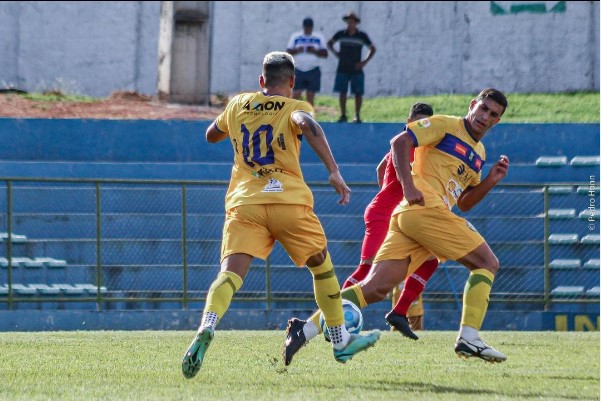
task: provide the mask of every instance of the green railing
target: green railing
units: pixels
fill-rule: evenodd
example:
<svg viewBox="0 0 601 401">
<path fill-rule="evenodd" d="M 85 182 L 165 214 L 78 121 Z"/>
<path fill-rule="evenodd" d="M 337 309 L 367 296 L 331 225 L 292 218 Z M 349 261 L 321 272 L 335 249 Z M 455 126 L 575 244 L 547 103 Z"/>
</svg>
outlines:
<svg viewBox="0 0 601 401">
<path fill-rule="evenodd" d="M 4 254 L 6 262 L 0 269 L 0 304 L 12 310 L 23 303 L 36 308 L 64 308 L 73 301 L 97 309 L 158 308 L 167 305 L 178 308 L 186 308 L 204 302 L 208 288 L 218 271 L 224 197 L 228 182 L 219 181 L 72 179 L 3 178 L 0 182 L 0 202 L 5 199 L 6 211 L 0 214 L 0 231 L 6 231 Z M 598 209 L 591 211 L 589 205 L 599 205 L 598 183 L 567 183 L 563 184 L 501 184 L 472 212 L 465 215 L 482 233 L 500 259 L 501 267 L 490 301 L 541 303 L 547 308 L 555 302 L 598 302 L 598 298 L 586 292 L 599 284 L 598 241 Z M 364 208 L 377 190 L 377 185 L 352 183 L 352 207 L 335 208 L 337 196 L 328 183 L 310 183 L 316 199 L 316 212 L 324 225 L 338 276 L 341 282 L 353 271 L 358 261 L 363 229 L 361 222 Z M 265 261 L 256 259 L 235 302 L 258 302 L 267 309 L 313 301 L 310 274 L 292 266 L 281 249 Z M 452 262 L 442 264 L 426 288 L 425 300 L 432 302 L 458 302 L 468 270 Z M 41 262 L 41 258 L 66 261 L 66 266 L 52 267 Z M 551 234 L 575 234 L 575 238 L 561 237 L 556 244 Z M 560 285 L 573 288 L 574 293 L 554 291 Z M 79 287 L 67 288 L 76 284 L 87 284 L 89 288 Z M 591 243 L 582 243 L 587 234 Z M 582 215 L 588 209 L 591 215 Z"/>
</svg>

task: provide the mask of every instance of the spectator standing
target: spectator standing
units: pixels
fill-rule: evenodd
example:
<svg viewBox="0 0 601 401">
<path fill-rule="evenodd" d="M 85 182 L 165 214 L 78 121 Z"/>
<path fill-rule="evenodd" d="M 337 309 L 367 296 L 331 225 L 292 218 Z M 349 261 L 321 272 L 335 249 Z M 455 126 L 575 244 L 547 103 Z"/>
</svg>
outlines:
<svg viewBox="0 0 601 401">
<path fill-rule="evenodd" d="M 321 33 L 313 32 L 314 20 L 308 17 L 303 20 L 303 30 L 293 33 L 290 38 L 287 47 L 287 52 L 293 56 L 295 61 L 295 86 L 292 95 L 293 99 L 301 99 L 303 90 L 305 91 L 307 102 L 314 106 L 314 101 L 315 93 L 320 92 L 321 73 L 319 65 L 319 59 L 328 57 L 328 53 L 325 40 Z"/>
<path fill-rule="evenodd" d="M 338 31 L 334 35 L 327 43 L 328 48 L 339 59 L 334 86 L 334 91 L 339 93 L 339 102 L 341 114 L 338 122 L 347 122 L 346 109 L 346 104 L 348 88 L 350 82 L 350 90 L 355 96 L 355 117 L 353 122 L 357 123 L 361 123 L 360 112 L 362 104 L 362 98 L 364 91 L 364 74 L 363 69 L 368 62 L 372 59 L 376 51 L 375 47 L 366 33 L 358 30 L 357 27 L 361 20 L 354 12 L 350 12 L 342 18 L 347 24 L 347 29 Z M 368 47 L 369 51 L 366 58 L 362 61 L 362 50 L 363 46 Z M 339 42 L 339 51 L 336 51 L 333 46 L 337 42 Z"/>
</svg>

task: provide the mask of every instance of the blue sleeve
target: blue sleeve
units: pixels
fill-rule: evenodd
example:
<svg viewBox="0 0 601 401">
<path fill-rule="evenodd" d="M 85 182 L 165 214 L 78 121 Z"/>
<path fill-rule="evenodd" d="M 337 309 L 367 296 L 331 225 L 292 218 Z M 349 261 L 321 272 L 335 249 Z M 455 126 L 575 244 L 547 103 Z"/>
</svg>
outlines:
<svg viewBox="0 0 601 401">
<path fill-rule="evenodd" d="M 418 141 L 415 135 L 410 129 L 406 128 L 407 133 L 408 133 L 413 140 L 414 144 L 414 147 L 418 147 Z"/>
</svg>

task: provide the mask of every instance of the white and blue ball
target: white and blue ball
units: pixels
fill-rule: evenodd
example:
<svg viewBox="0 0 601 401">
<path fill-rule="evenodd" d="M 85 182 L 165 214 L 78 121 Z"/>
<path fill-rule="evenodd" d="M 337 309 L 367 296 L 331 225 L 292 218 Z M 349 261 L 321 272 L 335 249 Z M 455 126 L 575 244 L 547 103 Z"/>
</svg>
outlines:
<svg viewBox="0 0 601 401">
<path fill-rule="evenodd" d="M 363 327 L 363 316 L 361 311 L 359 307 L 349 300 L 343 299 L 342 302 L 344 322 L 346 328 L 349 333 L 354 334 L 359 334 Z M 329 337 L 323 314 L 320 317 L 320 325 L 326 338 L 330 338 Z"/>
</svg>

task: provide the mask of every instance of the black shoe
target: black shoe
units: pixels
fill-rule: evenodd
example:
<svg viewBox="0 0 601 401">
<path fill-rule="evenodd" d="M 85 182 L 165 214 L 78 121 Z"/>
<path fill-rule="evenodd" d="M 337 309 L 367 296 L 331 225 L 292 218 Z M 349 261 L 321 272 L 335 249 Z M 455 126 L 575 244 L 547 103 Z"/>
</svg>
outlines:
<svg viewBox="0 0 601 401">
<path fill-rule="evenodd" d="M 360 117 L 356 116 L 353 120 L 353 123 L 362 123 L 362 119 L 361 121 Z"/>
<path fill-rule="evenodd" d="M 341 115 L 339 119 L 337 121 L 338 123 L 347 122 L 347 118 L 346 115 Z"/>
<path fill-rule="evenodd" d="M 385 316 L 385 318 L 388 324 L 396 329 L 404 336 L 414 340 L 418 340 L 419 338 L 411 329 L 408 320 L 406 316 L 400 315 L 392 310 Z"/>
<path fill-rule="evenodd" d="M 293 318 L 288 320 L 288 324 L 286 332 L 287 335 L 283 351 L 283 361 L 285 366 L 290 365 L 293 357 L 298 351 L 298 350 L 308 343 L 303 332 L 303 328 L 306 323 L 306 321 L 297 318 Z"/>
</svg>

